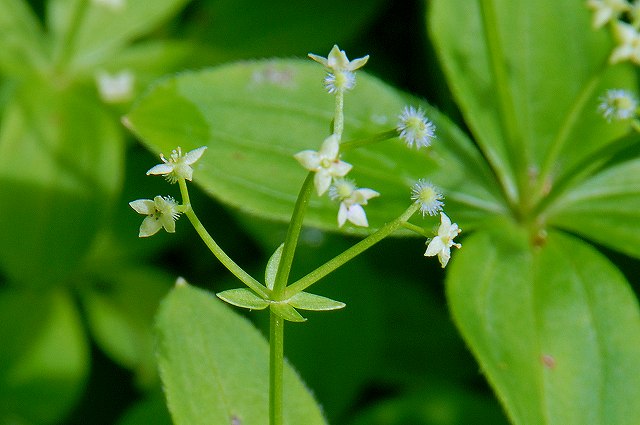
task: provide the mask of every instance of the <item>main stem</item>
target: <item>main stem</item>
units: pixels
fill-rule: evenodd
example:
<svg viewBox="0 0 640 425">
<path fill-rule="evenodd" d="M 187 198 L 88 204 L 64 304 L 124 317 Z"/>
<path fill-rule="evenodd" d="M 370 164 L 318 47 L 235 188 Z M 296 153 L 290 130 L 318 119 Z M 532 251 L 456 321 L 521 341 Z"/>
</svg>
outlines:
<svg viewBox="0 0 640 425">
<path fill-rule="evenodd" d="M 270 314 L 270 337 L 269 390 L 269 424 L 274 425 L 283 425 L 283 380 L 284 358 L 284 320 L 271 311 Z"/>
</svg>

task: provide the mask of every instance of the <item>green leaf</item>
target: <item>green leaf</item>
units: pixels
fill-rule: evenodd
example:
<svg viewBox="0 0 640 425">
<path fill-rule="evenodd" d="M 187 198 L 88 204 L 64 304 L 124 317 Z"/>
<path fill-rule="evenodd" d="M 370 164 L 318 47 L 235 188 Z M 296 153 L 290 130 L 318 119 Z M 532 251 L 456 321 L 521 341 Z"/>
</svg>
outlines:
<svg viewBox="0 0 640 425">
<path fill-rule="evenodd" d="M 6 207 L 0 209 L 0 235 L 11 241 L 11 248 L 0 250 L 0 266 L 12 281 L 42 286 L 62 281 L 85 257 L 94 237 L 109 216 L 111 204 L 120 188 L 123 171 L 123 150 L 122 137 L 111 117 L 83 93 L 54 90 L 46 85 L 32 83 L 20 87 L 16 90 L 2 118 L 0 133 L 0 155 L 3 159 L 3 165 L 0 169 L 0 204 Z"/>
<path fill-rule="evenodd" d="M 159 367 L 171 414 L 176 425 L 232 424 L 234 420 L 243 424 L 266 424 L 268 415 L 268 345 L 260 333 L 246 320 L 237 315 L 221 302 L 204 291 L 185 284 L 177 286 L 162 303 L 157 320 L 158 331 L 157 350 Z M 316 425 L 325 424 L 319 408 L 291 366 L 285 365 L 284 386 L 284 407 L 285 423 Z"/>
<path fill-rule="evenodd" d="M 89 70 L 109 59 L 112 54 L 129 42 L 146 34 L 160 25 L 183 7 L 190 0 L 156 0 L 151 8 L 145 0 L 125 0 L 122 7 L 111 7 L 100 2 L 81 0 L 51 0 L 47 10 L 47 24 L 54 38 L 54 54 L 67 61 L 73 72 Z"/>
<path fill-rule="evenodd" d="M 303 322 L 307 320 L 297 312 L 297 310 L 286 302 L 272 302 L 270 305 L 270 310 L 281 318 L 289 321 L 296 322 Z"/>
<path fill-rule="evenodd" d="M 576 239 L 553 231 L 543 246 L 532 250 L 528 247 L 526 235 L 506 223 L 496 222 L 492 232 L 480 232 L 467 239 L 458 256 L 452 260 L 451 270 L 446 282 L 448 299 L 455 321 L 513 422 L 517 424 L 633 424 L 640 413 L 638 378 L 640 374 L 640 317 L 637 301 L 624 278 L 610 262 L 590 246 Z"/>
<path fill-rule="evenodd" d="M 252 310 L 261 310 L 267 308 L 270 303 L 256 294 L 248 288 L 239 288 L 237 289 L 232 289 L 223 291 L 216 294 L 217 297 L 226 302 L 235 306 Z"/>
<path fill-rule="evenodd" d="M 604 170 L 571 189 L 557 200 L 550 208 L 548 212 L 548 223 L 566 229 L 584 236 L 611 248 L 636 257 L 640 257 L 640 192 L 640 159 L 636 158 L 616 165 Z"/>
<path fill-rule="evenodd" d="M 169 413 L 160 389 L 158 389 L 144 399 L 133 404 L 118 421 L 116 425 L 139 425 L 143 424 L 164 425 L 172 425 L 171 417 Z"/>
<path fill-rule="evenodd" d="M 81 294 L 89 326 L 95 340 L 102 350 L 117 363 L 133 371 L 138 385 L 147 389 L 158 382 L 153 347 L 153 319 L 161 299 L 165 296 L 175 279 L 157 269 L 145 267 L 133 267 L 119 266 L 116 272 L 95 271 L 93 275 L 97 281 L 87 288 L 83 288 Z"/>
<path fill-rule="evenodd" d="M 0 423 L 50 424 L 59 423 L 80 398 L 89 370 L 89 347 L 82 328 L 80 316 L 69 294 L 62 291 L 47 292 L 18 289 L 14 290 L 3 288 L 0 293 L 0 334 Z"/>
<path fill-rule="evenodd" d="M 540 186 L 554 184 L 583 159 L 597 152 L 608 153 L 604 148 L 628 129 L 626 125 L 610 126 L 596 115 L 598 99 L 607 88 L 636 88 L 632 66 L 627 65 L 607 66 L 607 60 L 612 48 L 611 37 L 606 31 L 594 31 L 591 27 L 591 11 L 581 2 L 558 2 L 554 0 L 503 0 L 491 1 L 438 0 L 431 2 L 429 30 L 453 93 L 478 143 L 500 177 L 508 194 L 515 195 L 517 180 L 522 188 L 533 175 Z M 550 28 L 561 29 L 563 36 L 559 37 Z M 531 195 L 523 192 L 519 196 Z"/>
<path fill-rule="evenodd" d="M 269 259 L 265 271 L 265 281 L 266 285 L 269 289 L 273 289 L 277 272 L 281 257 L 284 245 L 283 242 L 276 250 Z"/>
<path fill-rule="evenodd" d="M 317 311 L 324 311 L 340 309 L 346 307 L 345 303 L 333 300 L 329 298 L 304 292 L 300 292 L 289 299 L 288 304 L 298 309 Z"/>
<path fill-rule="evenodd" d="M 3 0 L 0 4 L 0 70 L 13 76 L 22 77 L 26 74 L 31 74 L 39 68 L 43 68 L 46 60 L 42 29 L 39 24 L 37 18 L 25 0 Z"/>
<path fill-rule="evenodd" d="M 169 152 L 179 145 L 186 151 L 206 144 L 209 148 L 195 169 L 194 181 L 220 200 L 251 214 L 282 221 L 289 221 L 298 191 L 307 173 L 293 158 L 294 153 L 307 149 L 318 149 L 328 132 L 334 109 L 333 100 L 322 88 L 323 68 L 314 63 L 290 60 L 274 60 L 226 65 L 210 70 L 183 74 L 160 82 L 137 105 L 125 120 L 129 126 L 155 152 Z M 423 103 L 423 108 L 438 127 L 438 141 L 431 152 L 411 150 L 396 139 L 343 153 L 343 158 L 355 166 L 350 174 L 361 187 L 370 187 L 381 193 L 381 197 L 371 201 L 367 207 L 367 216 L 373 230 L 404 211 L 409 204 L 410 186 L 420 178 L 429 177 L 446 189 L 447 205 L 454 207 L 456 220 L 464 221 L 466 227 L 486 217 L 488 213 L 505 211 L 505 206 L 498 199 L 493 178 L 469 140 L 436 110 Z M 345 140 L 368 137 L 394 128 L 399 114 L 407 103 L 420 104 L 367 75 L 359 72 L 357 88 L 347 94 L 345 100 Z M 337 205 L 326 197 L 312 196 L 305 223 L 328 230 L 362 234 L 372 230 L 345 226 L 339 230 L 336 225 Z"/>
</svg>

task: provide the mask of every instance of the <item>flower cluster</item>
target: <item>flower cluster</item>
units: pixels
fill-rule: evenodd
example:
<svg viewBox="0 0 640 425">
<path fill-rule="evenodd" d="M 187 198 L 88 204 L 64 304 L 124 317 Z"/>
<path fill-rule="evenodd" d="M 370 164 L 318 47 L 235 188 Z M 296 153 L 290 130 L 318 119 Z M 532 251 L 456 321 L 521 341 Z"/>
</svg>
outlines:
<svg viewBox="0 0 640 425">
<path fill-rule="evenodd" d="M 170 233 L 175 233 L 175 222 L 184 211 L 186 207 L 177 203 L 172 197 L 164 196 L 156 196 L 153 200 L 147 199 L 141 199 L 130 202 L 129 205 L 138 213 L 147 216 L 143 221 L 139 231 L 139 237 L 148 237 L 153 235 L 163 228 Z M 169 182 L 174 183 L 178 181 L 192 180 L 193 170 L 191 166 L 200 158 L 206 149 L 206 146 L 202 146 L 183 155 L 180 147 L 172 151 L 169 160 L 162 154 L 159 155 L 163 163 L 155 166 L 146 172 L 147 175 L 163 175 Z"/>
<path fill-rule="evenodd" d="M 453 240 L 457 235 L 461 233 L 461 230 L 456 223 L 452 223 L 448 216 L 443 211 L 440 213 L 441 223 L 438 229 L 436 236 L 428 242 L 427 250 L 424 255 L 427 256 L 433 256 L 437 255 L 442 268 L 445 268 L 450 258 L 451 254 L 450 248 L 453 246 L 459 249 L 463 246 L 459 243 L 454 243 Z"/>
</svg>

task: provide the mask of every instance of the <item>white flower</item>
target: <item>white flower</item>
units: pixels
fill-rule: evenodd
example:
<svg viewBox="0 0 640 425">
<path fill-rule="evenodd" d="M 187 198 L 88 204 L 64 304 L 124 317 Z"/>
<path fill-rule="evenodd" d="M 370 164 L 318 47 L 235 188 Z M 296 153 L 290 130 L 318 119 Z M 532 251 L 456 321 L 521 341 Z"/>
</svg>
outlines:
<svg viewBox="0 0 640 425">
<path fill-rule="evenodd" d="M 631 25 L 617 20 L 614 27 L 614 36 L 618 42 L 618 46 L 613 51 L 609 59 L 609 61 L 613 64 L 626 60 L 629 60 L 634 63 L 640 65 L 640 35 L 637 29 Z"/>
<path fill-rule="evenodd" d="M 134 92 L 134 74 L 127 70 L 115 74 L 111 74 L 101 71 L 96 74 L 96 81 L 99 94 L 103 101 L 107 103 L 118 103 L 128 101 L 132 99 Z"/>
<path fill-rule="evenodd" d="M 600 28 L 610 21 L 615 20 L 624 12 L 630 10 L 630 4 L 625 0 L 587 0 L 587 6 L 594 11 L 593 22 L 592 24 L 594 29 Z"/>
<path fill-rule="evenodd" d="M 324 80 L 325 87 L 330 94 L 334 94 L 339 91 L 343 91 L 351 90 L 355 85 L 356 81 L 355 77 L 355 73 L 350 71 L 340 71 L 342 72 L 328 73 Z"/>
<path fill-rule="evenodd" d="M 604 96 L 600 98 L 601 103 L 598 105 L 598 109 L 605 119 L 609 122 L 613 120 L 624 120 L 632 118 L 636 115 L 636 111 L 638 107 L 638 102 L 634 96 L 629 91 L 620 89 L 611 89 L 606 92 Z"/>
<path fill-rule="evenodd" d="M 314 183 L 317 192 L 319 196 L 325 193 L 328 189 L 334 177 L 343 177 L 352 169 L 351 165 L 339 159 L 339 139 L 337 135 L 333 134 L 325 139 L 319 151 L 306 150 L 293 155 L 304 168 L 315 172 Z"/>
<path fill-rule="evenodd" d="M 424 179 L 420 179 L 417 183 L 413 185 L 412 190 L 411 199 L 420 205 L 420 210 L 423 216 L 427 214 L 432 216 L 436 215 L 440 211 L 441 211 L 444 204 L 442 201 L 444 197 L 440 191 L 432 184 Z"/>
<path fill-rule="evenodd" d="M 179 219 L 180 212 L 179 207 L 173 198 L 169 197 L 156 196 L 154 200 L 144 199 L 136 200 L 128 203 L 137 213 L 148 216 L 143 221 L 140 227 L 139 233 L 139 237 L 146 237 L 154 235 L 163 227 L 168 233 L 175 233 L 175 220 Z"/>
<path fill-rule="evenodd" d="M 182 178 L 191 181 L 193 173 L 192 165 L 199 160 L 202 155 L 207 148 L 206 146 L 202 146 L 183 155 L 180 147 L 172 151 L 169 160 L 161 153 L 160 157 L 164 164 L 158 164 L 147 171 L 146 175 L 164 175 L 169 182 L 174 183 Z"/>
<path fill-rule="evenodd" d="M 338 214 L 338 223 L 341 228 L 347 220 L 357 226 L 368 227 L 368 221 L 363 206 L 367 204 L 369 199 L 379 196 L 378 192 L 371 189 L 363 188 L 358 189 L 352 180 L 344 179 L 336 179 L 329 190 L 329 195 L 331 199 L 341 201 Z"/>
<path fill-rule="evenodd" d="M 442 267 L 445 268 L 450 258 L 450 248 L 454 245 L 457 249 L 461 248 L 461 244 L 453 242 L 453 240 L 461 231 L 456 223 L 452 224 L 449 218 L 441 211 L 441 223 L 438 229 L 438 233 L 428 244 L 427 250 L 424 255 L 427 256 L 432 256 L 437 255 Z"/>
<path fill-rule="evenodd" d="M 399 133 L 399 137 L 411 148 L 415 145 L 417 148 L 430 146 L 432 141 L 435 137 L 435 125 L 425 117 L 425 112 L 420 108 L 417 109 L 412 106 L 404 108 L 402 113 L 399 117 L 399 121 L 396 128 Z"/>
<path fill-rule="evenodd" d="M 364 66 L 368 60 L 369 56 L 367 56 L 349 61 L 344 51 L 339 49 L 338 45 L 334 45 L 327 58 L 326 58 L 310 53 L 307 55 L 313 60 L 323 65 L 327 68 L 335 72 L 339 72 L 348 71 L 352 72 Z"/>
</svg>

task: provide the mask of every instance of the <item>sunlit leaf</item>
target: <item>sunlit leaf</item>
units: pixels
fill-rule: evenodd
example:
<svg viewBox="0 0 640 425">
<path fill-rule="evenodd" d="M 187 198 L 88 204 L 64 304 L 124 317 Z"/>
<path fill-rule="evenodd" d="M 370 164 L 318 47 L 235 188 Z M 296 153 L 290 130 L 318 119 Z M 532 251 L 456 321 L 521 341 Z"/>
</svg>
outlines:
<svg viewBox="0 0 640 425">
<path fill-rule="evenodd" d="M 260 333 L 247 320 L 240 317 L 213 295 L 185 284 L 176 287 L 162 304 L 158 317 L 158 361 L 169 408 L 175 425 L 202 425 L 235 423 L 248 424 L 265 424 L 268 417 L 268 372 L 269 356 L 268 345 Z M 285 423 L 315 425 L 326 424 L 319 408 L 306 388 L 292 368 L 286 365 L 284 380 L 284 407 Z"/>
<path fill-rule="evenodd" d="M 278 316 L 283 319 L 293 322 L 303 322 L 307 320 L 293 307 L 289 304 L 285 302 L 274 302 L 270 304 L 270 310 Z"/>
<path fill-rule="evenodd" d="M 328 133 L 334 110 L 332 97 L 322 89 L 323 69 L 318 64 L 289 60 L 278 60 L 233 64 L 205 71 L 183 74 L 160 82 L 137 105 L 127 118 L 128 125 L 156 152 L 169 152 L 177 146 L 190 150 L 206 144 L 209 149 L 196 166 L 194 181 L 220 200 L 251 214 L 288 222 L 299 188 L 307 173 L 292 156 L 299 151 L 318 148 Z M 409 203 L 410 188 L 419 178 L 430 177 L 445 189 L 446 201 L 456 219 L 468 225 L 486 217 L 489 212 L 503 212 L 491 175 L 466 137 L 434 109 L 421 104 L 438 128 L 438 140 L 432 150 L 412 151 L 398 140 L 391 140 L 343 153 L 343 159 L 355 165 L 350 175 L 362 187 L 369 187 L 382 194 L 367 204 L 367 217 L 372 228 L 378 227 L 405 210 Z M 347 94 L 345 100 L 345 140 L 367 137 L 394 128 L 399 114 L 407 103 L 420 104 L 366 74 L 359 74 L 357 88 Z M 338 232 L 336 221 L 338 205 L 327 198 L 313 196 L 304 223 Z M 367 229 L 345 226 L 340 231 L 364 233 Z"/>
<path fill-rule="evenodd" d="M 342 302 L 336 301 L 329 298 L 305 292 L 300 292 L 289 299 L 287 303 L 296 308 L 304 310 L 321 311 L 334 310 L 344 308 L 346 304 Z"/>
<path fill-rule="evenodd" d="M 266 308 L 269 306 L 269 302 L 256 294 L 248 288 L 240 288 L 236 289 L 232 289 L 223 291 L 216 294 L 216 296 L 226 302 L 235 306 L 252 310 L 261 310 Z"/>
<path fill-rule="evenodd" d="M 551 233 L 542 248 L 529 249 L 525 235 L 505 223 L 496 222 L 493 233 L 481 232 L 466 240 L 460 254 L 453 259 L 446 283 L 449 303 L 458 326 L 513 422 L 519 424 L 597 424 L 602 423 L 633 424 L 640 413 L 640 388 L 636 385 L 640 370 L 640 316 L 637 302 L 625 279 L 609 261 L 591 247 L 576 239 L 557 232 Z"/>
</svg>

